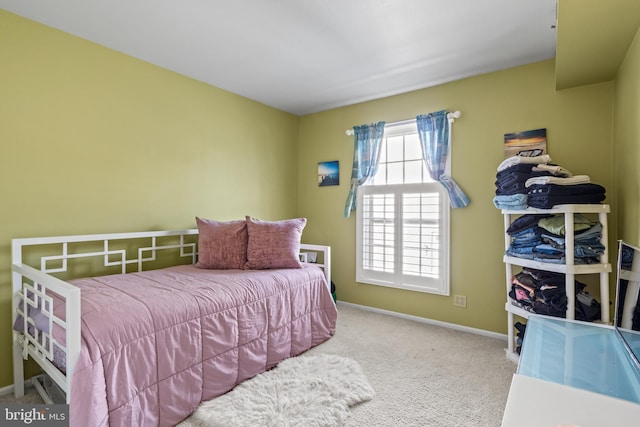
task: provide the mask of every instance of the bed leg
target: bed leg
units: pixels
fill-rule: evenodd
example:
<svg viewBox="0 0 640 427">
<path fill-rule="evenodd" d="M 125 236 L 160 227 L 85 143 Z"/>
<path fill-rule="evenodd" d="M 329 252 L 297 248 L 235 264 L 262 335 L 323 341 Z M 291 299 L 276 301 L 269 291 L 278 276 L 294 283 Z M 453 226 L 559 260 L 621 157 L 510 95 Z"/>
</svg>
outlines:
<svg viewBox="0 0 640 427">
<path fill-rule="evenodd" d="M 24 396 L 24 364 L 22 354 L 22 346 L 14 342 L 13 349 L 13 361 L 14 383 L 14 394 L 16 398 L 20 398 Z"/>
</svg>

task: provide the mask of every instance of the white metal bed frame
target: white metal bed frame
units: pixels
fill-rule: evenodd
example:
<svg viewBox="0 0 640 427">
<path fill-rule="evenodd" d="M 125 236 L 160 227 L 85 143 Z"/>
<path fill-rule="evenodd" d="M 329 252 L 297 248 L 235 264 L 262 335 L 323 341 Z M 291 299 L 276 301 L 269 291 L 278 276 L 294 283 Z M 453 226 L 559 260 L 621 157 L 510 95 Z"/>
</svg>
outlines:
<svg viewBox="0 0 640 427">
<path fill-rule="evenodd" d="M 13 287 L 12 310 L 12 326 L 16 321 L 18 315 L 22 316 L 22 333 L 13 329 L 13 351 L 14 393 L 17 398 L 24 396 L 24 362 L 29 356 L 34 359 L 66 395 L 66 404 L 70 403 L 71 377 L 81 349 L 80 321 L 81 313 L 81 292 L 79 288 L 52 275 L 52 273 L 68 272 L 69 260 L 96 257 L 104 257 L 104 267 L 120 266 L 122 273 L 143 271 L 143 264 L 157 260 L 156 255 L 160 250 L 179 249 L 180 258 L 190 257 L 193 264 L 197 259 L 197 244 L 187 238 L 199 234 L 197 229 L 157 231 L 13 239 L 12 244 L 12 279 Z M 31 246 L 52 245 L 60 245 L 61 253 L 40 257 L 40 269 L 23 264 L 24 249 Z M 331 282 L 330 246 L 301 244 L 300 261 L 307 262 L 307 252 L 323 253 L 323 264 L 316 264 L 323 269 L 329 290 Z M 128 259 L 126 249 L 113 249 L 114 243 L 143 238 L 145 243 L 150 240 L 150 245 L 137 247 L 137 257 Z M 38 308 L 48 321 L 48 332 L 38 330 L 33 319 L 28 316 L 28 307 Z M 65 302 L 65 321 L 53 314 L 53 299 L 46 292 L 56 292 Z M 54 344 L 66 353 L 65 375 L 53 363 Z M 85 252 L 70 249 L 70 245 L 91 242 L 102 245 L 102 250 Z M 54 324 L 64 329 L 66 342 L 64 346 L 53 337 Z M 53 403 L 41 385 L 33 383 L 47 403 Z M 165 245 L 160 243 L 169 239 Z"/>
</svg>

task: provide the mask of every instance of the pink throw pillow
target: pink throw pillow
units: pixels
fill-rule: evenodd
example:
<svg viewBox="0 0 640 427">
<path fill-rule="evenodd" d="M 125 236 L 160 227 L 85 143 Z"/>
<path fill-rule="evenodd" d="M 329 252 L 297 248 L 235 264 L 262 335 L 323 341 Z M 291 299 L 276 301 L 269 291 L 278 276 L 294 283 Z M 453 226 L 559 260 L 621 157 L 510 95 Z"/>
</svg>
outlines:
<svg viewBox="0 0 640 427">
<path fill-rule="evenodd" d="M 246 268 L 253 269 L 298 268 L 302 268 L 299 258 L 301 236 L 306 223 L 306 218 L 291 219 L 272 222 L 255 220 L 247 215 L 246 219 L 248 234 L 247 259 Z"/>
<path fill-rule="evenodd" d="M 205 269 L 244 269 L 247 258 L 247 242 L 248 238 L 246 221 L 242 220 L 238 220 L 222 222 L 195 217 L 199 232 L 199 238 L 198 247 L 199 247 L 197 267 Z"/>
</svg>

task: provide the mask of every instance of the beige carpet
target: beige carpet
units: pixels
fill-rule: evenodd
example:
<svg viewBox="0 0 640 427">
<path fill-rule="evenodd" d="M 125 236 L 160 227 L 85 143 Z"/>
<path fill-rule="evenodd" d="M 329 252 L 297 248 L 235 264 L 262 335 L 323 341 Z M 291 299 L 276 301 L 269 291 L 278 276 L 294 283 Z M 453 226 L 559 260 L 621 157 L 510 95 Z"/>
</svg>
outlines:
<svg viewBox="0 0 640 427">
<path fill-rule="evenodd" d="M 337 331 L 333 338 L 304 354 L 309 355 L 326 353 L 350 358 L 357 361 L 375 392 L 375 398 L 350 409 L 346 424 L 350 427 L 398 426 L 435 427 L 500 427 L 512 375 L 516 372 L 516 365 L 506 359 L 504 348 L 507 342 L 500 340 L 366 311 L 338 303 L 339 313 Z M 32 388 L 24 403 L 37 400 Z M 12 402 L 12 396 L 1 396 L 0 402 L 7 403 Z"/>
<path fill-rule="evenodd" d="M 485 427 L 500 426 L 511 379 L 517 366 L 506 359 L 504 341 L 362 310 L 338 303 L 339 314 L 337 331 L 334 337 L 304 354 L 331 353 L 351 358 L 358 361 L 376 394 L 372 400 L 352 408 L 346 426 L 390 426 Z"/>
</svg>

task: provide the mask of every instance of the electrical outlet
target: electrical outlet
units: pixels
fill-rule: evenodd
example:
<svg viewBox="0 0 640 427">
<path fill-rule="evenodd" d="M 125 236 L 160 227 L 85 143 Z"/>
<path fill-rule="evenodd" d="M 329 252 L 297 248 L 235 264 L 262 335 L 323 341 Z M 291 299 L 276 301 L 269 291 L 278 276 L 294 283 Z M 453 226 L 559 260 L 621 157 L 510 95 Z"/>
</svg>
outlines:
<svg viewBox="0 0 640 427">
<path fill-rule="evenodd" d="M 454 295 L 454 303 L 453 301 L 454 306 L 462 307 L 466 307 L 466 296 L 460 295 Z"/>
</svg>

